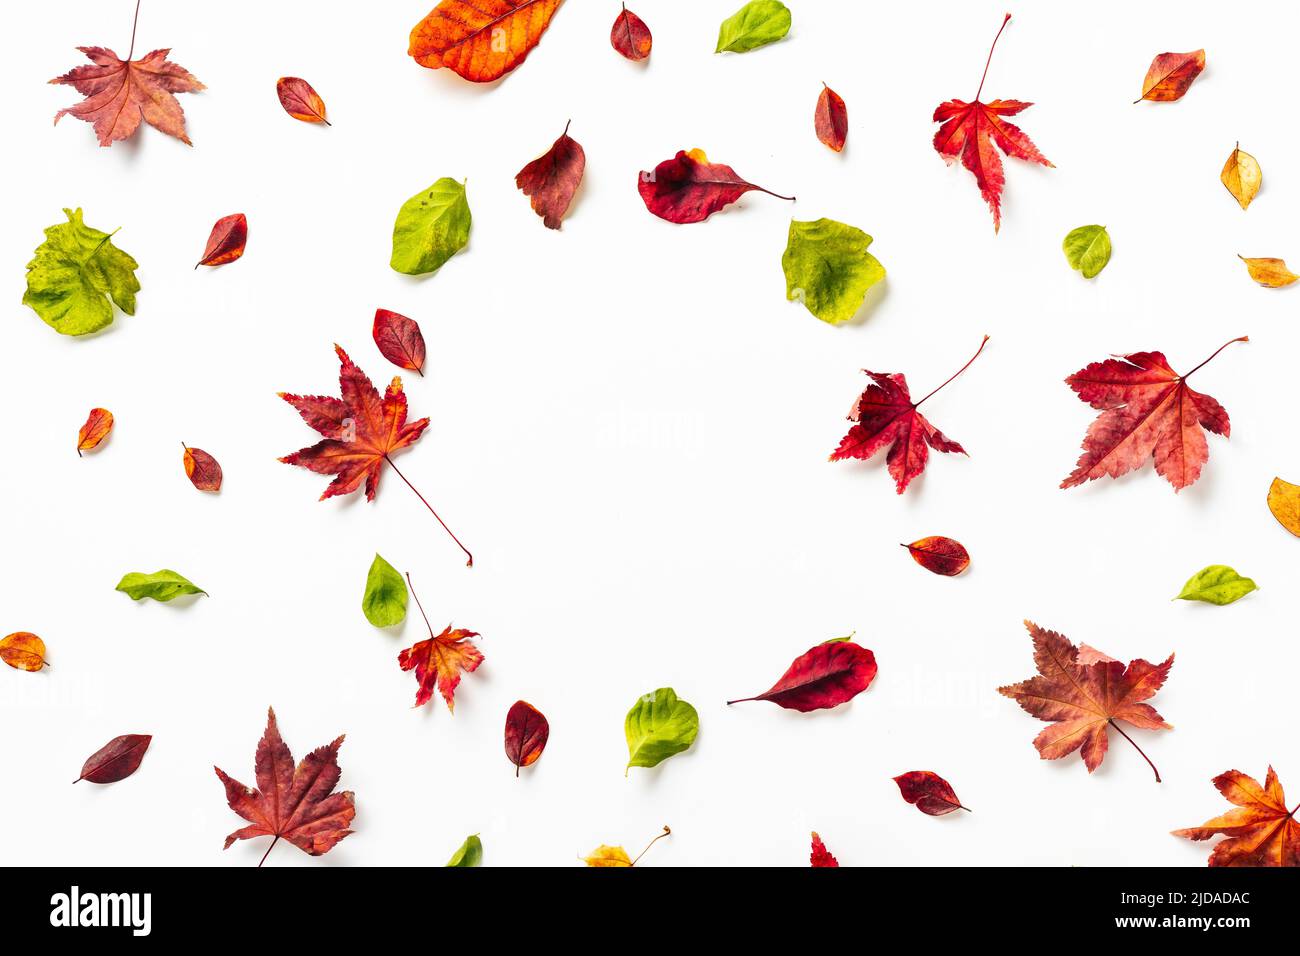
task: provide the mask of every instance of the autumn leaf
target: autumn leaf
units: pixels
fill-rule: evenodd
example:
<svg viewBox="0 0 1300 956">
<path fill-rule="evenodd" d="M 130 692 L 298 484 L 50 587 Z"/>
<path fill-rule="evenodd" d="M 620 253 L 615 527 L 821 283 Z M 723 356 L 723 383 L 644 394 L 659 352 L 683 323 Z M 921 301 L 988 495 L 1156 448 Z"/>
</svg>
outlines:
<svg viewBox="0 0 1300 956">
<path fill-rule="evenodd" d="M 632 766 L 650 768 L 689 748 L 697 737 L 699 724 L 697 710 L 689 703 L 679 699 L 672 688 L 660 688 L 640 697 L 625 717 L 625 733 L 629 754 L 625 775 Z"/>
<path fill-rule="evenodd" d="M 778 0 L 752 0 L 720 25 L 715 53 L 727 52 L 744 53 L 780 40 L 787 35 L 791 27 L 792 19 L 790 10 Z"/>
<path fill-rule="evenodd" d="M 834 151 L 839 152 L 844 149 L 847 133 L 847 112 L 844 100 L 833 90 L 823 82 L 823 89 L 818 98 L 815 110 L 814 121 L 816 135 L 821 142 Z"/>
<path fill-rule="evenodd" d="M 415 706 L 419 707 L 431 700 L 435 687 L 442 694 L 450 712 L 454 712 L 454 694 L 463 673 L 471 673 L 483 662 L 484 656 L 470 639 L 480 636 L 477 632 L 461 629 L 453 629 L 450 625 L 435 636 L 411 583 L 408 571 L 407 580 L 430 635 L 428 639 L 417 642 L 411 647 L 400 652 L 398 662 L 402 672 L 415 669 L 418 685 Z"/>
<path fill-rule="evenodd" d="M 516 186 L 530 198 L 532 208 L 543 220 L 545 227 L 558 230 L 582 178 L 585 167 L 585 153 L 582 147 L 568 135 L 569 124 L 566 122 L 565 130 L 545 154 L 524 166 L 515 177 Z"/>
<path fill-rule="evenodd" d="M 1300 536 L 1300 486 L 1275 477 L 1271 483 L 1267 498 L 1268 507 L 1275 518 L 1284 528 L 1294 535 Z"/>
<path fill-rule="evenodd" d="M 562 0 L 442 0 L 411 32 L 408 52 L 420 65 L 433 69 L 446 67 L 472 82 L 488 82 L 500 78 L 520 65 L 540 40 Z"/>
<path fill-rule="evenodd" d="M 810 865 L 814 868 L 838 868 L 839 864 L 835 856 L 830 853 L 817 832 L 813 831 L 811 835 L 811 844 Z"/>
<path fill-rule="evenodd" d="M 372 336 L 381 354 L 398 367 L 415 371 L 422 377 L 426 355 L 425 342 L 418 323 L 404 315 L 384 309 L 377 309 L 373 320 Z"/>
<path fill-rule="evenodd" d="M 1209 858 L 1210 867 L 1300 867 L 1300 822 L 1295 818 L 1300 806 L 1288 809 L 1283 789 L 1271 764 L 1262 787 L 1256 780 L 1237 770 L 1230 770 L 1214 778 L 1212 782 L 1222 795 L 1237 808 L 1205 822 L 1202 826 L 1171 831 L 1173 835 L 1199 841 L 1219 836 L 1228 837 L 1216 845 Z"/>
<path fill-rule="evenodd" d="M 223 476 L 221 466 L 214 457 L 202 449 L 188 446 L 183 444 L 183 465 L 186 475 L 197 490 L 208 492 L 220 492 Z"/>
<path fill-rule="evenodd" d="M 130 776 L 137 770 L 152 739 L 151 735 L 128 734 L 115 737 L 84 761 L 80 775 L 73 783 L 83 780 L 98 784 L 106 784 L 118 781 Z"/>
<path fill-rule="evenodd" d="M 468 243 L 472 220 L 464 183 L 445 177 L 406 201 L 399 210 L 393 229 L 390 268 L 403 274 L 418 275 L 435 272 Z"/>
<path fill-rule="evenodd" d="M 483 854 L 483 848 L 481 840 L 477 833 L 469 836 L 446 863 L 444 867 L 463 868 L 473 868 L 481 865 Z"/>
<path fill-rule="evenodd" d="M 638 189 L 647 209 L 653 214 L 670 222 L 681 224 L 700 222 L 750 191 L 756 190 L 783 200 L 793 201 L 794 197 L 782 196 L 742 179 L 727 165 L 710 163 L 706 154 L 701 149 L 679 150 L 676 156 L 657 165 L 653 171 L 639 173 Z"/>
<path fill-rule="evenodd" d="M 44 229 L 46 239 L 35 251 L 35 256 L 27 265 L 27 288 L 22 301 L 33 309 L 51 327 L 64 335 L 83 335 L 100 330 L 114 321 L 113 304 L 130 316 L 134 314 L 140 284 L 134 273 L 138 266 L 136 260 L 113 244 L 112 235 L 84 225 L 82 209 L 71 210 L 64 208 L 68 221 Z"/>
<path fill-rule="evenodd" d="M 150 574 L 138 572 L 131 572 L 124 575 L 115 589 L 128 595 L 135 601 L 149 598 L 159 602 L 168 602 L 179 596 L 193 594 L 203 594 L 207 596 L 206 592 L 175 571 L 164 569 Z"/>
<path fill-rule="evenodd" d="M 549 723 L 543 714 L 525 701 L 519 700 L 509 708 L 506 720 L 504 736 L 505 751 L 508 758 L 516 767 L 517 778 L 521 767 L 530 766 L 540 758 L 549 738 Z"/>
<path fill-rule="evenodd" d="M 1042 155 L 1026 133 L 1003 118 L 1021 112 L 1034 104 L 1017 100 L 993 100 L 986 104 L 979 100 L 995 46 L 1012 15 L 1006 14 L 1001 28 L 993 41 L 975 99 L 969 103 L 958 100 L 950 100 L 938 105 L 932 119 L 943 124 L 934 136 L 933 146 L 949 165 L 960 158 L 964 166 L 973 173 L 981 193 L 992 213 L 996 232 L 1000 229 L 1000 202 L 1005 179 L 1003 165 L 994 145 L 1008 156 L 1050 167 L 1055 166 Z"/>
<path fill-rule="evenodd" d="M 1228 413 L 1214 398 L 1188 388 L 1185 380 L 1233 343 L 1250 341 L 1244 336 L 1231 340 L 1184 376 L 1173 371 L 1162 352 L 1137 352 L 1091 364 L 1065 379 L 1081 400 L 1102 412 L 1088 428 L 1075 470 L 1061 482 L 1060 488 L 1070 488 L 1104 476 L 1116 478 L 1141 466 L 1154 456 L 1156 471 L 1178 491 L 1196 482 L 1208 457 L 1208 446 L 1202 429 L 1227 437 L 1231 433 Z"/>
<path fill-rule="evenodd" d="M 952 788 L 944 778 L 930 771 L 910 771 L 892 779 L 898 785 L 902 798 L 908 803 L 916 806 L 918 810 L 928 815 L 939 816 L 953 812 L 959 809 L 969 812 L 969 808 L 963 806 Z"/>
<path fill-rule="evenodd" d="M 1112 247 L 1109 235 L 1105 227 L 1093 224 L 1079 227 L 1070 231 L 1062 242 L 1063 251 L 1071 268 L 1080 272 L 1084 278 L 1092 279 L 1101 272 L 1109 262 Z"/>
<path fill-rule="evenodd" d="M 1143 81 L 1141 97 L 1133 103 L 1145 100 L 1156 102 L 1174 101 L 1182 98 L 1193 81 L 1200 75 L 1206 64 L 1205 50 L 1201 49 L 1188 53 L 1161 53 L 1154 58 Z"/>
<path fill-rule="evenodd" d="M 323 123 L 328 126 L 333 125 L 327 120 L 325 102 L 307 81 L 297 77 L 282 77 L 277 80 L 276 87 L 277 96 L 285 112 L 293 118 L 309 123 Z"/>
<path fill-rule="evenodd" d="M 227 836 L 223 849 L 228 849 L 235 841 L 269 835 L 274 838 L 259 862 L 259 868 L 282 837 L 313 857 L 324 854 L 352 832 L 350 826 L 355 816 L 354 795 L 351 791 L 333 792 L 341 773 L 337 759 L 343 736 L 311 752 L 295 767 L 291 752 L 281 737 L 273 709 L 268 708 L 268 722 L 255 756 L 256 790 L 247 787 L 214 766 L 216 774 L 225 787 L 227 800 L 231 809 L 250 824 Z"/>
<path fill-rule="evenodd" d="M 1126 665 L 1084 646 L 1076 647 L 1065 636 L 1025 621 L 1033 641 L 1038 676 L 999 689 L 999 693 L 1016 700 L 1028 714 L 1050 723 L 1033 741 L 1043 759 L 1060 759 L 1078 750 L 1090 774 L 1102 763 L 1108 748 L 1107 727 L 1113 728 L 1143 756 L 1160 783 L 1159 770 L 1116 721 L 1149 730 L 1173 729 L 1146 701 L 1164 684 L 1174 661 L 1174 654 L 1158 666 L 1139 658 Z"/>
<path fill-rule="evenodd" d="M 185 129 L 184 113 L 173 93 L 202 91 L 205 86 L 183 68 L 167 60 L 170 49 L 156 49 L 137 60 L 132 60 L 139 9 L 137 0 L 130 47 L 126 60 L 122 60 L 110 49 L 99 47 L 77 47 L 95 65 L 82 65 L 48 82 L 71 85 L 86 99 L 55 114 L 54 123 L 66 114 L 92 123 L 101 146 L 110 146 L 114 141 L 127 139 L 135 133 L 142 119 L 161 131 L 191 145 Z"/>
<path fill-rule="evenodd" d="M 630 11 L 623 5 L 622 10 L 616 18 L 611 29 L 610 42 L 614 49 L 628 60 L 639 61 L 646 59 L 650 55 L 652 46 L 652 34 L 642 19 Z"/>
<path fill-rule="evenodd" d="M 921 474 L 927 465 L 929 447 L 939 452 L 967 454 L 961 445 L 947 438 L 918 411 L 918 407 L 964 372 L 978 357 L 989 338 L 985 335 L 978 350 L 966 364 L 942 384 L 918 401 L 912 402 L 904 374 L 900 373 L 879 373 L 862 370 L 873 380 L 855 404 L 848 418 L 854 423 L 828 460 L 833 461 L 852 459 L 867 460 L 888 445 L 887 464 L 890 475 L 895 479 L 897 493 L 902 494 L 912 480 Z"/>
<path fill-rule="evenodd" d="M 662 832 L 651 840 L 636 858 L 632 859 L 622 846 L 601 845 L 582 858 L 588 867 L 609 868 L 630 868 L 635 866 L 652 846 L 661 839 L 671 834 L 670 828 L 665 824 Z"/>
<path fill-rule="evenodd" d="M 1204 568 L 1189 578 L 1175 599 L 1200 601 L 1221 606 L 1233 603 L 1258 588 L 1252 579 L 1241 576 L 1233 568 L 1223 565 L 1212 565 Z"/>
<path fill-rule="evenodd" d="M 368 571 L 362 602 L 363 615 L 374 627 L 391 627 L 402 622 L 406 616 L 408 591 L 406 582 L 398 571 L 377 552 Z"/>
<path fill-rule="evenodd" d="M 970 564 L 969 554 L 963 545 L 953 539 L 941 536 L 928 536 L 902 546 L 908 549 L 911 556 L 919 565 L 936 574 L 947 576 L 954 576 L 963 572 Z"/>
<path fill-rule="evenodd" d="M 15 669 L 31 672 L 36 672 L 49 665 L 46 659 L 46 646 L 41 638 L 29 632 L 14 632 L 0 640 L 0 661 Z"/>
<path fill-rule="evenodd" d="M 1284 260 L 1277 258 L 1248 258 L 1238 255 L 1245 265 L 1250 277 L 1263 286 L 1270 288 L 1279 288 L 1288 286 L 1297 281 L 1300 277 L 1289 270 Z"/>
<path fill-rule="evenodd" d="M 1241 150 L 1238 143 L 1224 164 L 1220 178 L 1224 186 L 1237 201 L 1243 210 L 1247 209 L 1257 194 L 1262 184 L 1262 171 L 1255 157 Z"/>
<path fill-rule="evenodd" d="M 756 700 L 770 701 L 784 708 L 805 712 L 835 707 L 850 700 L 866 689 L 876 677 L 877 666 L 873 652 L 851 641 L 836 641 L 818 644 L 794 660 L 779 680 L 767 691 L 753 697 L 727 701 L 728 704 Z"/>
<path fill-rule="evenodd" d="M 325 437 L 321 442 L 279 459 L 283 462 L 335 477 L 322 494 L 320 500 L 356 492 L 364 480 L 367 500 L 374 500 L 383 464 L 387 463 L 411 489 L 467 556 L 467 566 L 473 566 L 473 558 L 438 515 L 392 461 L 391 455 L 417 441 L 429 423 L 428 418 L 407 422 L 407 402 L 399 376 L 393 378 L 382 399 L 370 380 L 351 360 L 342 348 L 334 345 L 340 361 L 340 398 L 279 393 L 282 398 L 296 409 L 306 423 Z"/>
<path fill-rule="evenodd" d="M 852 320 L 862 306 L 870 288 L 885 278 L 886 271 L 883 265 L 867 251 L 873 237 L 852 225 L 825 218 L 814 221 L 791 220 L 782 263 L 787 289 L 787 301 L 799 301 L 816 317 L 833 325 L 839 325 Z"/>
<path fill-rule="evenodd" d="M 220 218 L 213 226 L 202 257 L 195 265 L 196 270 L 200 265 L 213 267 L 235 261 L 244 255 L 247 239 L 247 220 L 245 214 L 237 213 Z"/>
<path fill-rule="evenodd" d="M 114 424 L 114 417 L 109 410 L 97 407 L 91 409 L 85 423 L 79 428 L 77 449 L 78 457 L 82 457 L 82 452 L 97 448 L 108 436 Z"/>
</svg>

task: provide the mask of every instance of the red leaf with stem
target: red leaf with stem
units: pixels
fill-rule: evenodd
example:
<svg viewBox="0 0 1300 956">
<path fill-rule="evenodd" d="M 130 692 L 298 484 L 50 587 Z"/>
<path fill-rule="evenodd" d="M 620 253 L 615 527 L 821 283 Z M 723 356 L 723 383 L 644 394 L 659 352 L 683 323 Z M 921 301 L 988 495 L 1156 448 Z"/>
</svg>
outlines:
<svg viewBox="0 0 1300 956">
<path fill-rule="evenodd" d="M 519 700 L 509 709 L 506 720 L 504 738 L 505 750 L 509 760 L 515 765 L 517 778 L 521 767 L 529 766 L 539 759 L 549 739 L 549 723 L 544 715 L 529 703 Z"/>
<path fill-rule="evenodd" d="M 116 737 L 85 760 L 79 777 L 73 783 L 83 780 L 98 784 L 105 784 L 118 781 L 130 776 L 137 770 L 152 739 L 151 735 L 128 734 Z"/>
<path fill-rule="evenodd" d="M 842 151 L 846 142 L 847 130 L 847 112 L 844 100 L 823 82 L 823 89 L 818 99 L 815 111 L 815 130 L 819 140 L 825 145 L 836 152 Z"/>
<path fill-rule="evenodd" d="M 707 155 L 700 148 L 687 151 L 681 150 L 672 158 L 657 165 L 653 171 L 643 171 L 639 174 L 638 189 L 647 209 L 654 215 L 671 222 L 681 224 L 700 222 L 750 191 L 759 191 L 783 200 L 793 201 L 795 197 L 782 196 L 742 179 L 728 165 L 709 162 Z"/>
<path fill-rule="evenodd" d="M 415 706 L 421 706 L 431 699 L 435 688 L 441 693 L 450 711 L 454 713 L 454 694 L 463 673 L 473 672 L 484 661 L 484 656 L 472 642 L 472 638 L 479 636 L 476 632 L 448 627 L 435 636 L 415 591 L 408 572 L 406 576 L 411 593 L 415 598 L 430 637 L 400 652 L 398 662 L 402 671 L 415 670 L 418 684 Z"/>
<path fill-rule="evenodd" d="M 847 640 L 837 640 L 817 645 L 795 660 L 776 684 L 767 691 L 754 697 L 728 701 L 728 704 L 754 700 L 770 701 L 784 708 L 805 712 L 834 707 L 855 697 L 870 685 L 877 673 L 877 665 L 872 651 Z"/>
<path fill-rule="evenodd" d="M 652 36 L 648 27 L 636 14 L 628 11 L 625 4 L 611 27 L 610 43 L 616 51 L 629 60 L 636 61 L 644 60 L 650 55 L 652 46 Z"/>
<path fill-rule="evenodd" d="M 937 816 L 948 814 L 959 809 L 969 811 L 960 801 L 949 783 L 942 777 L 930 771 L 911 771 L 892 778 L 898 786 L 902 797 L 908 803 L 916 806 L 918 810 L 928 815 Z"/>
<path fill-rule="evenodd" d="M 377 309 L 373 320 L 372 336 L 382 355 L 398 367 L 415 371 L 422 377 L 426 354 L 425 342 L 418 323 L 404 315 L 384 309 Z"/>
<path fill-rule="evenodd" d="M 247 220 L 244 213 L 236 213 L 219 219 L 213 226 L 202 257 L 194 266 L 216 266 L 235 261 L 244 255 L 247 239 Z"/>
</svg>

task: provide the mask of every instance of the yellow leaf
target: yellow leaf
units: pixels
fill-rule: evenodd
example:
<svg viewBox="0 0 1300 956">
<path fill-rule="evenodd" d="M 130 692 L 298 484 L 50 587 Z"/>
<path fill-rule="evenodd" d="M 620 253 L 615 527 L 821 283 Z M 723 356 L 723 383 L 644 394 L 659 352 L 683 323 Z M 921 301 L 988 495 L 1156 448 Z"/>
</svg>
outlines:
<svg viewBox="0 0 1300 956">
<path fill-rule="evenodd" d="M 1262 171 L 1256 159 L 1251 154 L 1241 151 L 1238 144 L 1227 159 L 1221 173 L 1220 180 L 1238 202 L 1243 210 L 1247 208 L 1256 196 L 1262 184 Z"/>
<path fill-rule="evenodd" d="M 1239 255 L 1240 259 L 1244 262 L 1251 278 L 1263 285 L 1270 288 L 1278 288 L 1287 286 L 1297 281 L 1300 277 L 1293 273 L 1288 269 L 1284 260 L 1277 258 L 1247 258 Z"/>
<path fill-rule="evenodd" d="M 1268 507 L 1273 515 L 1281 525 L 1294 535 L 1300 536 L 1300 485 L 1292 484 L 1279 478 L 1275 477 L 1270 487 L 1267 498 Z"/>
<path fill-rule="evenodd" d="M 620 846 L 600 845 L 587 856 L 583 858 L 588 867 L 631 867 L 633 863 L 624 848 Z"/>
<path fill-rule="evenodd" d="M 15 632 L 0 640 L 0 660 L 14 668 L 31 672 L 40 671 L 46 664 L 46 646 L 40 637 L 28 632 Z"/>
</svg>

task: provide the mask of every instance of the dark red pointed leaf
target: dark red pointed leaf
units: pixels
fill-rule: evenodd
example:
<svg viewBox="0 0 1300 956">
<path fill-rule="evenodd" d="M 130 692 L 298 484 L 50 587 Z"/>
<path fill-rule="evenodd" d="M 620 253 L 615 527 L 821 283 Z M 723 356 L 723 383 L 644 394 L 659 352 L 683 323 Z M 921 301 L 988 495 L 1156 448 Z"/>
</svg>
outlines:
<svg viewBox="0 0 1300 956">
<path fill-rule="evenodd" d="M 99 750 L 86 759 L 78 779 L 74 783 L 83 780 L 99 784 L 106 784 L 121 780 L 131 775 L 137 770 L 152 739 L 151 735 L 128 734 L 115 737 Z"/>
<path fill-rule="evenodd" d="M 548 741 L 549 735 L 549 724 L 545 716 L 530 704 L 520 699 L 509 709 L 506 720 L 504 737 L 506 756 L 516 767 L 516 777 L 521 767 L 529 766 L 539 759 Z"/>
<path fill-rule="evenodd" d="M 847 134 L 847 110 L 843 99 L 823 83 L 823 89 L 818 99 L 815 114 L 815 129 L 819 140 L 831 149 L 839 153 L 844 148 Z"/>
<path fill-rule="evenodd" d="M 372 334 L 375 342 L 383 356 L 398 367 L 415 371 L 422 376 L 426 355 L 425 343 L 418 323 L 404 315 L 384 309 L 377 309 L 373 321 Z"/>
<path fill-rule="evenodd" d="M 566 122 L 565 130 L 544 155 L 526 165 L 516 176 L 516 186 L 530 197 L 532 207 L 548 228 L 558 230 L 585 172 L 585 151 L 568 133 L 569 126 Z"/>
<path fill-rule="evenodd" d="M 680 150 L 674 157 L 657 165 L 653 171 L 643 171 L 639 174 L 638 189 L 647 209 L 653 214 L 670 222 L 682 224 L 700 222 L 750 191 L 757 190 L 778 198 L 792 201 L 794 197 L 782 196 L 742 179 L 728 165 L 711 163 L 701 149 Z"/>
<path fill-rule="evenodd" d="M 900 790 L 901 795 L 906 802 L 914 805 L 922 812 L 928 815 L 940 816 L 960 809 L 969 811 L 960 801 L 949 783 L 938 775 L 929 771 L 911 771 L 893 778 Z"/>
<path fill-rule="evenodd" d="M 208 492 L 219 492 L 222 486 L 223 474 L 219 463 L 212 455 L 201 449 L 184 445 L 183 464 L 186 474 L 196 489 Z"/>
<path fill-rule="evenodd" d="M 850 700 L 868 687 L 878 672 L 873 652 L 853 642 L 845 640 L 817 645 L 795 660 L 777 683 L 767 691 L 754 697 L 728 701 L 728 704 L 751 700 L 767 700 L 786 708 L 805 712 L 834 707 Z"/>
<path fill-rule="evenodd" d="M 215 266 L 233 262 L 244 254 L 247 238 L 247 220 L 245 214 L 237 213 L 220 218 L 213 226 L 202 257 L 195 266 Z"/>
<path fill-rule="evenodd" d="M 610 40 L 614 49 L 627 59 L 634 61 L 644 60 L 651 54 L 652 38 L 649 28 L 639 17 L 624 6 L 615 21 L 611 30 Z"/>
<path fill-rule="evenodd" d="M 929 536 L 905 545 L 912 557 L 919 565 L 936 574 L 947 576 L 955 576 L 964 571 L 970 564 L 970 557 L 963 545 L 953 539 L 940 536 Z"/>
</svg>

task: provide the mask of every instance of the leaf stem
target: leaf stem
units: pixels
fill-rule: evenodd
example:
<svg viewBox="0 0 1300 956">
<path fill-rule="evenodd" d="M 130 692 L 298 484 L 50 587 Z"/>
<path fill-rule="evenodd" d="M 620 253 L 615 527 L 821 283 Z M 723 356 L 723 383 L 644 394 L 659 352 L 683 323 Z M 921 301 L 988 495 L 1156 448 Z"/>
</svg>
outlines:
<svg viewBox="0 0 1300 956">
<path fill-rule="evenodd" d="M 261 868 L 269 854 L 280 838 L 280 836 L 277 834 L 256 867 Z"/>
<path fill-rule="evenodd" d="M 1011 20 L 1011 13 L 1006 13 L 1002 24 L 991 46 L 984 70 L 976 96 L 975 101 L 979 100 L 991 61 L 992 56 L 997 43 L 1006 25 Z"/>
<path fill-rule="evenodd" d="M 1152 769 L 1157 783 L 1162 782 L 1159 772 L 1155 765 L 1145 753 L 1127 733 L 1125 733 L 1113 719 L 1109 719 L 1108 723 L 1136 749 Z"/>
<path fill-rule="evenodd" d="M 453 540 L 467 556 L 467 567 L 473 567 L 473 555 L 456 536 L 422 495 L 397 467 L 386 453 L 383 458 L 417 496 Z"/>
<path fill-rule="evenodd" d="M 1249 336 L 1241 336 L 1225 343 L 1221 346 L 1215 352 L 1189 372 L 1182 376 L 1184 380 L 1192 374 L 1211 361 L 1221 352 L 1230 345 L 1239 342 L 1249 342 Z"/>
<path fill-rule="evenodd" d="M 434 636 L 431 625 L 429 621 L 411 581 L 410 575 L 409 571 L 405 573 L 410 591 L 415 598 L 418 607 L 430 634 L 430 638 Z"/>
<path fill-rule="evenodd" d="M 981 353 L 990 336 L 985 335 L 979 347 L 974 355 L 966 364 L 943 383 L 918 401 L 912 403 L 913 408 L 919 407 L 923 403 L 958 377 L 970 366 Z"/>
<path fill-rule="evenodd" d="M 132 59 L 136 35 L 136 31 L 138 23 L 138 17 L 140 6 L 140 0 L 137 0 L 133 20 L 133 25 L 129 51 L 127 59 L 129 61 Z"/>
<path fill-rule="evenodd" d="M 650 842 L 632 862 L 631 866 L 635 866 L 650 848 L 659 840 L 671 834 L 670 828 L 665 824 L 662 832 L 650 841 Z"/>
</svg>

